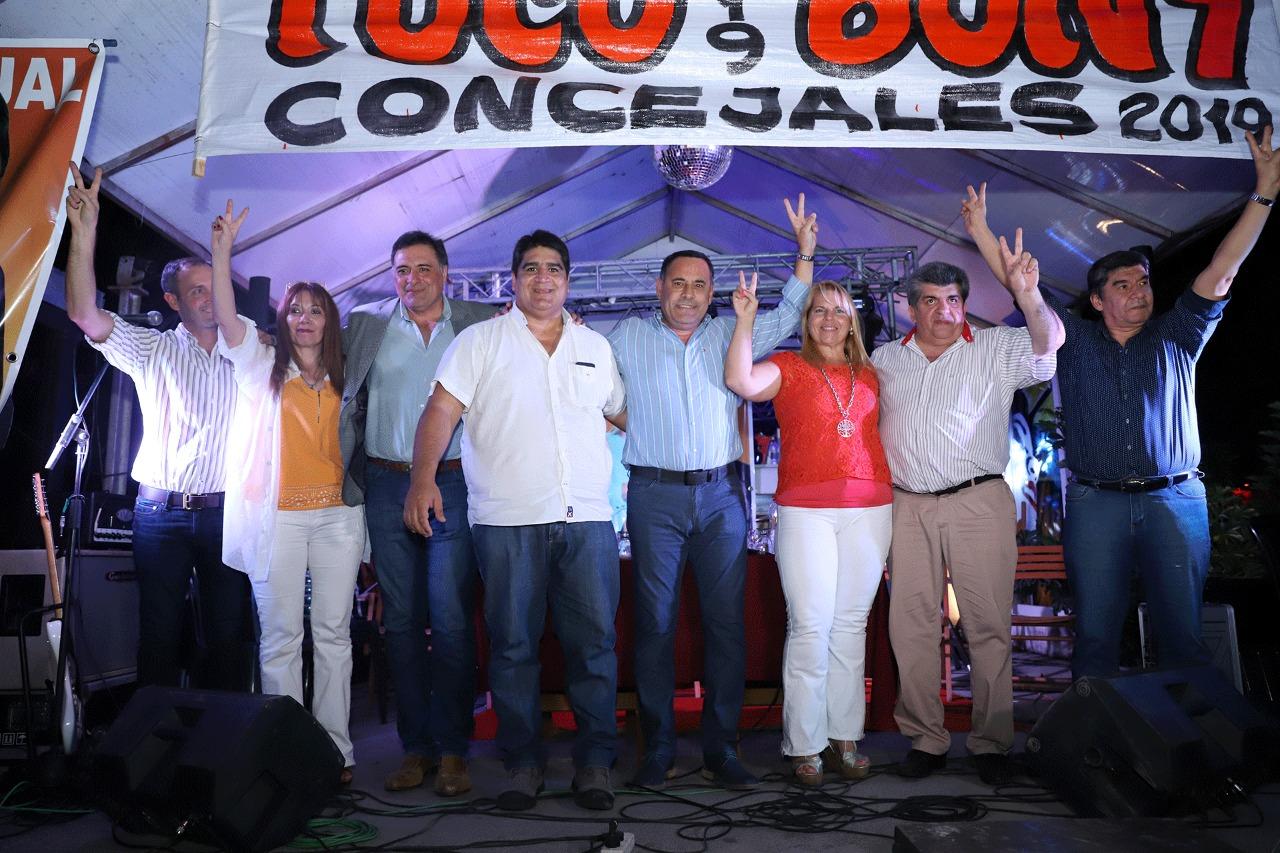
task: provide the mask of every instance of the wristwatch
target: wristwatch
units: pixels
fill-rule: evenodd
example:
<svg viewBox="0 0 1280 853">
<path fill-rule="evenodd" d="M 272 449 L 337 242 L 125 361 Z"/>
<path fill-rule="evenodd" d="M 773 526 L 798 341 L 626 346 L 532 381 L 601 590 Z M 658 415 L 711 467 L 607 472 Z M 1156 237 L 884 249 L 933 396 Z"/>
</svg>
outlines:
<svg viewBox="0 0 1280 853">
<path fill-rule="evenodd" d="M 1275 199 L 1266 197 L 1257 193 L 1253 193 L 1249 196 L 1249 200 L 1257 203 L 1265 207 L 1272 207 L 1275 203 Z"/>
</svg>

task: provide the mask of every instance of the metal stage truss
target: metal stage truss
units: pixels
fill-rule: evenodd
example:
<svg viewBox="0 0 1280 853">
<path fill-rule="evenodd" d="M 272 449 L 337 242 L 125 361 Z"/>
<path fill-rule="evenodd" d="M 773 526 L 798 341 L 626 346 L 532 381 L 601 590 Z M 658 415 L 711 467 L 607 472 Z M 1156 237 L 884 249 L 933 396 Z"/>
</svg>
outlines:
<svg viewBox="0 0 1280 853">
<path fill-rule="evenodd" d="M 814 280 L 835 279 L 847 288 L 860 311 L 879 313 L 884 323 L 884 337 L 896 338 L 896 313 L 892 310 L 893 294 L 901 289 L 907 277 L 915 270 L 915 247 L 835 248 L 815 252 Z M 635 258 L 629 259 L 575 263 L 570 271 L 567 308 L 587 318 L 593 315 L 621 315 L 658 306 L 654 284 L 660 273 L 662 258 Z M 729 307 L 732 292 L 738 285 L 738 272 L 759 274 L 757 293 L 763 306 L 775 304 L 794 267 L 795 252 L 714 255 L 714 306 Z M 504 304 L 512 299 L 512 278 L 510 269 L 485 268 L 481 269 L 451 269 L 447 293 L 451 298 Z"/>
</svg>

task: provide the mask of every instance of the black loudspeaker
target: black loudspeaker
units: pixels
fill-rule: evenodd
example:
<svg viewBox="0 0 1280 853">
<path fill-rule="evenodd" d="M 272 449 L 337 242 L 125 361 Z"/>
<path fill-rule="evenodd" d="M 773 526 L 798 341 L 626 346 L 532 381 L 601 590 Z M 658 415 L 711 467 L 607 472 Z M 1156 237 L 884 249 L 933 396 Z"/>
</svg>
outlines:
<svg viewBox="0 0 1280 853">
<path fill-rule="evenodd" d="M 230 851 L 265 851 L 289 842 L 302 832 L 307 821 L 329 802 L 338 786 L 344 759 L 323 728 L 291 697 L 146 687 L 133 696 L 93 756 L 93 779 L 105 811 L 125 829 L 202 841 Z"/>
<path fill-rule="evenodd" d="M 1148 671 L 1107 678 L 1080 678 L 1039 720 L 1026 741 L 1027 760 L 1049 786 L 1081 815 L 1121 817 L 1174 815 L 1237 800 L 1249 787 L 1267 780 L 1280 766 L 1280 724 L 1256 711 L 1214 667 Z"/>
</svg>

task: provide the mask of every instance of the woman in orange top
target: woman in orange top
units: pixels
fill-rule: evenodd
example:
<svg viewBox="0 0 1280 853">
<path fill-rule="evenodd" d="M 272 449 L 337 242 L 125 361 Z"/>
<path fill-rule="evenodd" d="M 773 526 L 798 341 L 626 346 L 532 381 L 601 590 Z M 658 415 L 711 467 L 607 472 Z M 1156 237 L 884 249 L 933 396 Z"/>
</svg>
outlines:
<svg viewBox="0 0 1280 853">
<path fill-rule="evenodd" d="M 755 280 L 748 289 L 744 283 L 733 296 L 737 322 L 726 361 L 725 382 L 729 388 L 750 401 L 773 400 L 782 439 L 778 489 L 777 562 L 788 611 L 788 636 L 784 653 L 783 753 L 791 756 L 797 783 L 821 785 L 824 760 L 846 778 L 861 778 L 868 773 L 869 760 L 856 749 L 865 720 L 865 642 L 867 618 L 878 587 L 890 543 L 892 486 L 878 431 L 878 381 L 864 347 L 849 295 L 837 282 L 823 281 L 812 287 L 801 319 L 801 353 L 780 352 L 752 366 L 751 337 L 756 310 Z"/>
<path fill-rule="evenodd" d="M 303 702 L 301 650 L 307 577 L 311 580 L 310 624 L 313 642 L 314 676 L 312 711 L 344 758 L 343 782 L 349 781 L 354 760 L 348 729 L 352 661 L 350 629 L 354 584 L 366 540 L 362 508 L 345 506 L 341 496 L 343 468 L 339 442 L 339 408 L 344 374 L 338 310 L 324 287 L 308 281 L 291 284 L 278 304 L 276 345 L 262 342 L 251 320 L 236 315 L 230 273 L 230 250 L 248 209 L 235 218 L 229 201 L 226 213 L 213 222 L 213 309 L 219 328 L 219 352 L 233 363 L 238 393 L 232 431 L 229 438 L 222 560 L 250 577 L 261 624 L 260 655 L 263 693 L 286 695 Z"/>
</svg>

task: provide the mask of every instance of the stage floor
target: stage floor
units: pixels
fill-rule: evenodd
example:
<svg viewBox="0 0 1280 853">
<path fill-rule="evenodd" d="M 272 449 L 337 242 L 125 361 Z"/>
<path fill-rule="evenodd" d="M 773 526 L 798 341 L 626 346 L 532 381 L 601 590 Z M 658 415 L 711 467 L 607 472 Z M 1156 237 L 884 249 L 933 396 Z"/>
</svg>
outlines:
<svg viewBox="0 0 1280 853">
<path fill-rule="evenodd" d="M 872 776 L 855 784 L 832 781 L 816 792 L 788 785 L 777 728 L 744 731 L 740 747 L 744 762 L 767 781 L 758 791 L 740 795 L 708 787 L 700 779 L 700 747 L 694 732 L 680 735 L 679 776 L 662 794 L 622 790 L 637 764 L 634 742 L 620 732 L 618 765 L 613 774 L 619 796 L 613 813 L 594 813 L 575 808 L 569 795 L 572 733 L 560 732 L 550 738 L 547 790 L 534 810 L 521 814 L 497 812 L 492 800 L 506 781 L 493 741 L 475 741 L 470 763 L 475 787 L 470 798 L 444 801 L 425 788 L 397 794 L 382 791 L 382 780 L 401 760 L 393 721 L 380 725 L 371 695 L 359 685 L 353 691 L 353 736 L 357 759 L 354 783 L 329 814 L 366 822 L 376 830 L 376 838 L 361 845 L 362 849 L 583 851 L 597 848 L 591 840 L 605 833 L 611 816 L 646 849 L 677 852 L 705 850 L 777 851 L 894 850 L 893 831 L 927 810 L 936 818 L 978 817 L 981 821 L 1053 821 L 1036 829 L 1045 837 L 1044 849 L 1064 849 L 1048 842 L 1073 819 L 1069 810 L 1031 780 L 995 791 L 981 783 L 965 753 L 963 733 L 955 733 L 948 768 L 924 780 L 903 780 L 884 771 L 907 750 L 906 740 L 896 733 L 870 733 L 861 747 L 875 762 Z M 1207 816 L 1211 838 L 1238 850 L 1271 853 L 1280 849 L 1280 785 L 1270 785 L 1230 816 L 1219 812 Z M 114 840 L 108 818 L 96 813 L 57 825 L 43 826 L 0 844 L 0 848 L 45 852 L 138 850 Z M 1016 717 L 1023 731 L 1053 701 L 1053 695 L 1019 694 Z M 153 850 L 162 840 L 129 837 L 129 843 Z M 1026 734 L 1020 731 L 1014 751 L 1020 753 Z M 1124 848 L 1109 846 L 1095 849 L 1165 849 L 1139 846 Z M 984 853 L 1002 853 L 1004 848 L 986 845 Z M 208 849 L 179 843 L 177 850 Z"/>
</svg>

